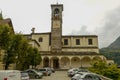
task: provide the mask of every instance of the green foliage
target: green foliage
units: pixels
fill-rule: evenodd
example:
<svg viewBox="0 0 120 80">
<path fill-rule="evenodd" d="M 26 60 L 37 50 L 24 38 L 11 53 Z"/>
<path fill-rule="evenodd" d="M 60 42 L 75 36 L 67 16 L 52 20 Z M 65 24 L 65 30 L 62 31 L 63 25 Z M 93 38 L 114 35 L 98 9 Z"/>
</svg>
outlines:
<svg viewBox="0 0 120 80">
<path fill-rule="evenodd" d="M 12 38 L 12 34 L 13 36 L 11 28 L 7 25 L 0 25 L 0 47 L 5 50 L 7 50 L 11 44 Z"/>
<path fill-rule="evenodd" d="M 40 64 L 41 60 L 41 57 L 37 48 L 34 48 L 28 44 L 28 40 L 21 35 L 19 34 L 16 35 L 13 45 L 14 43 L 14 49 L 12 49 L 16 51 L 14 51 L 16 56 L 17 56 L 16 62 L 17 66 L 16 65 L 17 69 L 22 70 L 28 69 L 30 65 L 34 66 L 35 67 Z"/>
<path fill-rule="evenodd" d="M 108 58 L 106 59 L 110 59 L 114 60 L 117 65 L 120 65 L 120 59 L 119 61 L 120 57 L 120 49 L 112 49 L 106 48 L 102 48 L 101 50 L 100 48 L 100 53 L 106 57 Z"/>
<path fill-rule="evenodd" d="M 12 42 L 13 34 L 11 28 L 7 25 L 0 25 L 0 48 L 4 50 L 5 52 L 3 62 L 5 65 L 5 69 L 7 69 L 8 65 L 12 62 L 11 59 L 13 58 L 9 58 L 13 56 L 11 55 L 13 54 L 9 53 L 11 44 Z M 1 50 L 0 49 L 0 51 L 1 51 Z"/>
<path fill-rule="evenodd" d="M 21 35 L 23 34 L 13 34 L 10 27 L 6 25 L 0 25 L 0 48 L 4 50 L 5 50 L 5 55 L 3 61 L 3 62 L 5 65 L 5 69 L 9 69 L 8 68 L 11 63 L 15 63 L 16 65 L 16 69 L 22 70 L 27 69 L 28 69 L 30 65 L 34 66 L 35 67 L 40 64 L 41 60 L 41 57 L 37 48 L 30 47 L 29 43 L 28 45 L 28 40 Z"/>
<path fill-rule="evenodd" d="M 28 52 L 27 51 L 29 45 L 27 40 L 21 35 L 16 35 L 17 42 L 16 40 L 17 46 L 15 48 L 16 52 L 15 50 L 17 58 L 16 61 L 17 65 L 17 69 L 24 70 L 22 69 L 29 68 L 29 64 L 26 64 L 26 62 L 27 58 L 26 60 Z"/>
<path fill-rule="evenodd" d="M 120 71 L 114 63 L 113 65 L 107 66 L 109 67 L 105 70 L 104 75 L 105 76 L 106 76 L 112 79 L 116 80 L 120 80 Z"/>
<path fill-rule="evenodd" d="M 90 71 L 101 75 L 105 76 L 114 80 L 120 80 L 120 70 L 118 69 L 116 64 L 107 65 L 105 62 L 99 61 L 101 62 L 97 62 L 93 63 L 91 68 L 89 68 Z"/>
<path fill-rule="evenodd" d="M 33 69 L 34 68 L 39 64 L 40 64 L 41 60 L 41 55 L 39 53 L 38 49 L 36 48 L 29 47 L 28 52 L 29 53 L 28 56 L 29 64 L 32 65 Z"/>
</svg>

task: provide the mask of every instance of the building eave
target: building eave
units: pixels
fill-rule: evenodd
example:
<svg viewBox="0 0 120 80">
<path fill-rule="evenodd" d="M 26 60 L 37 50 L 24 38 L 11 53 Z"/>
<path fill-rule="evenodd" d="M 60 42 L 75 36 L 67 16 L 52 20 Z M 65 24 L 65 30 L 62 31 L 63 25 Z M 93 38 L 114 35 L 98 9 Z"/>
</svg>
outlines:
<svg viewBox="0 0 120 80">
<path fill-rule="evenodd" d="M 13 33 L 15 33 L 14 30 L 12 22 L 10 18 L 5 19 L 1 20 L 0 19 L 0 24 L 8 24 L 12 29 Z"/>
</svg>

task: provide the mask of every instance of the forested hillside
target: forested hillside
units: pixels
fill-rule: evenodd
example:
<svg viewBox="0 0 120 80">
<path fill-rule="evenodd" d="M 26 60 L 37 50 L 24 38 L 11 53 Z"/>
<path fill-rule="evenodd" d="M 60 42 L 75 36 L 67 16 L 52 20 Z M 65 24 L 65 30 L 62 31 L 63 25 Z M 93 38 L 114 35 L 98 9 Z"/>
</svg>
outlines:
<svg viewBox="0 0 120 80">
<path fill-rule="evenodd" d="M 118 37 L 114 42 L 107 47 L 105 48 L 100 49 L 100 53 L 105 56 L 109 59 L 113 59 L 115 62 L 116 63 L 119 65 L 120 65 L 120 37 Z"/>
</svg>

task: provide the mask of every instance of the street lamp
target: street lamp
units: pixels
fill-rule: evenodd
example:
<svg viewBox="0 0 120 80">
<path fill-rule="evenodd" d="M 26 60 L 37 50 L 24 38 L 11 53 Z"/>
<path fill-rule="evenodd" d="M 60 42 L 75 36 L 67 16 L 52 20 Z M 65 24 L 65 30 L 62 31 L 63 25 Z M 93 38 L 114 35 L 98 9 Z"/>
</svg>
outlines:
<svg viewBox="0 0 120 80">
<path fill-rule="evenodd" d="M 7 56 L 9 55 L 5 52 L 3 60 L 3 65 L 4 63 L 3 68 L 3 69 L 7 69 L 5 67 L 7 60 Z"/>
<path fill-rule="evenodd" d="M 18 56 L 15 56 L 15 69 L 17 69 L 17 62 Z"/>
<path fill-rule="evenodd" d="M 82 59 L 80 59 L 81 69 L 82 67 Z"/>
</svg>

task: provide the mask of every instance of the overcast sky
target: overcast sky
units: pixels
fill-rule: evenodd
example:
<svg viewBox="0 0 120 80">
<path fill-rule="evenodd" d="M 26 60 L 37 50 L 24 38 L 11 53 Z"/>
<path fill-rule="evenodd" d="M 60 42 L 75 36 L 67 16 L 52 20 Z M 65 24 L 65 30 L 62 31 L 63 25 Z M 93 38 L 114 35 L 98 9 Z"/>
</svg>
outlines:
<svg viewBox="0 0 120 80">
<path fill-rule="evenodd" d="M 98 35 L 99 43 L 99 47 L 106 47 L 111 43 L 119 36 L 120 36 L 120 0 L 0 0 L 0 8 L 2 11 L 4 18 L 11 18 L 13 23 L 15 32 L 22 32 L 23 34 L 27 34 L 31 33 L 31 28 L 34 27 L 35 27 L 35 32 L 39 33 L 44 32 L 50 32 L 51 30 L 51 4 L 56 4 L 57 2 L 64 5 L 63 18 L 63 34 L 67 34 L 71 35 L 71 34 L 92 35 Z"/>
</svg>

